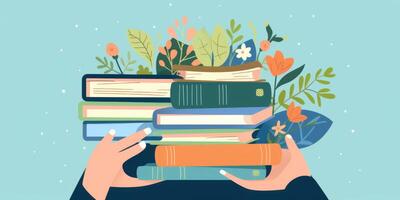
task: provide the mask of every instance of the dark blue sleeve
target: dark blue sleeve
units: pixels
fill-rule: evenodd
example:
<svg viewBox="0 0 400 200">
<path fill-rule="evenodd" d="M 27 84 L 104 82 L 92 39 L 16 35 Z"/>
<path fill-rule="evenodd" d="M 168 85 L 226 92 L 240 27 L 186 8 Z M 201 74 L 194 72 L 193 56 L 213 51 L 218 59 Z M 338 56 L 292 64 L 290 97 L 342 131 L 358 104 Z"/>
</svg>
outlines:
<svg viewBox="0 0 400 200">
<path fill-rule="evenodd" d="M 70 200 L 95 200 L 86 190 L 83 186 L 83 178 L 84 172 L 80 179 L 77 185 L 70 198 Z"/>
</svg>

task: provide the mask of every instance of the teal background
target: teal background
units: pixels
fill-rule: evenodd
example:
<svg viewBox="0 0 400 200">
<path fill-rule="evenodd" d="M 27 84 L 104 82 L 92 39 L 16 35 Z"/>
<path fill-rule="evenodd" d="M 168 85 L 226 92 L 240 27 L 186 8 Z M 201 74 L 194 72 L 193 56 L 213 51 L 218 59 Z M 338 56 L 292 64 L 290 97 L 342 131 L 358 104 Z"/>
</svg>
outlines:
<svg viewBox="0 0 400 200">
<path fill-rule="evenodd" d="M 107 42 L 115 42 L 123 53 L 131 49 L 127 41 L 127 28 L 135 28 L 145 30 L 153 36 L 154 47 L 164 44 L 167 37 L 166 28 L 183 15 L 189 16 L 189 25 L 198 28 L 205 26 L 209 31 L 217 23 L 227 27 L 231 17 L 242 24 L 244 32 L 248 38 L 252 36 L 247 24 L 251 19 L 258 29 L 259 40 L 265 34 L 263 23 L 267 20 L 276 32 L 289 36 L 288 40 L 279 44 L 275 43 L 269 54 L 280 48 L 286 56 L 295 57 L 295 65 L 306 64 L 306 71 L 315 72 L 318 67 L 334 66 L 337 74 L 332 88 L 338 97 L 334 101 L 323 101 L 323 108 L 306 107 L 322 113 L 334 120 L 333 127 L 321 141 L 303 151 L 313 175 L 331 199 L 397 199 L 399 171 L 398 142 L 400 138 L 398 129 L 399 97 L 398 92 L 400 67 L 398 62 L 400 29 L 398 25 L 400 2 L 395 0 L 387 1 L 232 1 L 225 0 L 205 1 L 89 1 L 2 1 L 0 8 L 1 106 L 1 165 L 0 199 L 68 199 L 76 184 L 96 143 L 82 141 L 81 123 L 77 116 L 77 105 L 81 98 L 80 77 L 86 73 L 101 73 L 96 67 L 95 56 L 103 56 Z M 147 64 L 134 55 L 142 64 Z M 160 41 L 158 34 L 164 36 Z"/>
</svg>

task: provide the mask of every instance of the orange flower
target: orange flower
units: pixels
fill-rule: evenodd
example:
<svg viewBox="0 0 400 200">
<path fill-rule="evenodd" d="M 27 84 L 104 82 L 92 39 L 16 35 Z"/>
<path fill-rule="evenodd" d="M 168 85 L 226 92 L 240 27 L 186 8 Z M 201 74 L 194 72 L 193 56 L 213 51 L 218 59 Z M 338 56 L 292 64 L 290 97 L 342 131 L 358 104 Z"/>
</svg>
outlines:
<svg viewBox="0 0 400 200">
<path fill-rule="evenodd" d="M 294 60 L 293 58 L 284 58 L 284 56 L 281 51 L 276 51 L 274 57 L 270 56 L 266 56 L 265 58 L 265 62 L 267 63 L 271 73 L 273 76 L 277 76 L 282 74 L 288 71 L 293 64 Z"/>
<path fill-rule="evenodd" d="M 163 60 L 159 60 L 159 64 L 161 67 L 165 67 L 165 62 Z"/>
<path fill-rule="evenodd" d="M 173 27 L 169 27 L 167 30 L 168 34 L 173 38 L 177 38 L 177 36 L 176 32 Z"/>
<path fill-rule="evenodd" d="M 298 123 L 303 121 L 307 119 L 307 116 L 301 114 L 301 107 L 299 106 L 295 106 L 294 102 L 292 102 L 289 106 L 287 110 L 287 116 L 289 120 L 290 121 L 294 123 Z"/>
<path fill-rule="evenodd" d="M 106 52 L 109 56 L 113 57 L 118 56 L 119 50 L 117 46 L 118 45 L 116 45 L 113 43 L 109 43 L 106 48 Z"/>
<path fill-rule="evenodd" d="M 189 28 L 187 31 L 187 39 L 186 37 L 187 41 L 191 41 L 192 40 L 196 33 L 196 29 L 192 28 Z"/>
<path fill-rule="evenodd" d="M 201 64 L 200 60 L 196 59 L 192 61 L 191 65 L 193 66 L 197 66 Z"/>
<path fill-rule="evenodd" d="M 183 16 L 182 19 L 182 23 L 184 27 L 186 25 L 188 21 L 188 17 L 187 16 Z"/>
<path fill-rule="evenodd" d="M 193 50 L 193 46 L 191 45 L 190 44 L 187 48 L 186 53 L 186 55 L 189 55 Z"/>
<path fill-rule="evenodd" d="M 166 54 L 165 48 L 160 46 L 159 48 L 159 52 L 163 55 L 167 55 Z"/>
<path fill-rule="evenodd" d="M 176 57 L 178 52 L 176 51 L 178 50 L 172 49 L 170 52 L 170 59 L 172 60 Z"/>
<path fill-rule="evenodd" d="M 167 40 L 166 43 L 166 47 L 168 51 L 171 47 L 172 45 L 172 44 L 171 40 Z"/>
<path fill-rule="evenodd" d="M 270 47 L 270 42 L 266 40 L 262 40 L 260 43 L 260 49 L 263 51 L 267 51 Z"/>
</svg>

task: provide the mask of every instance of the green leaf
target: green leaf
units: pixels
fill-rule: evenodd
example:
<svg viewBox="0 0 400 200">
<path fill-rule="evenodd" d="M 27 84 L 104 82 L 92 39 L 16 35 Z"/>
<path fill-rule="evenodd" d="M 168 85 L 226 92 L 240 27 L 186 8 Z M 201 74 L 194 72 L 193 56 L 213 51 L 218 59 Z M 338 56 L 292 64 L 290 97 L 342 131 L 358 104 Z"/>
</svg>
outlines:
<svg viewBox="0 0 400 200">
<path fill-rule="evenodd" d="M 278 88 L 283 85 L 290 82 L 295 79 L 298 75 L 300 75 L 303 70 L 305 66 L 306 65 L 303 65 L 295 69 L 288 73 L 280 79 L 277 85 L 277 89 Z"/>
<path fill-rule="evenodd" d="M 294 92 L 294 86 L 295 88 L 294 84 L 291 84 L 290 88 L 289 97 L 292 97 Z"/>
<path fill-rule="evenodd" d="M 97 67 L 98 69 L 105 68 L 106 68 L 106 65 L 98 65 Z"/>
<path fill-rule="evenodd" d="M 278 99 L 278 103 L 282 106 L 286 108 L 289 106 L 285 103 L 286 92 L 285 90 L 281 90 L 281 92 L 279 94 Z"/>
<path fill-rule="evenodd" d="M 96 60 L 103 64 L 105 64 L 101 58 L 100 57 L 96 57 Z"/>
<path fill-rule="evenodd" d="M 198 58 L 203 65 L 207 66 L 211 66 L 212 54 L 212 41 L 210 37 L 205 28 L 203 28 L 197 33 L 196 34 L 193 40 L 193 48 L 196 53 L 197 58 Z"/>
<path fill-rule="evenodd" d="M 212 36 L 212 50 L 214 58 L 214 66 L 219 66 L 223 64 L 225 62 L 229 55 L 230 50 L 229 47 L 229 40 L 227 36 L 224 31 L 224 29 L 220 26 L 216 26 L 216 27 Z"/>
<path fill-rule="evenodd" d="M 226 32 L 230 39 L 232 40 L 233 38 L 232 32 L 230 30 L 226 29 Z"/>
<path fill-rule="evenodd" d="M 128 32 L 128 39 L 132 47 L 138 55 L 147 60 L 150 66 L 153 66 L 153 56 L 154 48 L 150 37 L 146 32 L 139 30 L 133 29 L 129 29 Z"/>
<path fill-rule="evenodd" d="M 299 97 L 294 97 L 296 96 L 293 97 L 291 98 L 302 105 L 304 105 L 304 103 L 305 103 L 303 99 Z"/>
<path fill-rule="evenodd" d="M 235 21 L 236 20 L 232 19 L 230 21 L 230 28 L 232 32 L 233 32 L 233 31 L 235 27 Z"/>
<path fill-rule="evenodd" d="M 240 35 L 238 36 L 233 40 L 232 45 L 242 40 L 243 39 L 243 35 Z"/>
<path fill-rule="evenodd" d="M 127 66 L 123 58 L 121 57 L 120 59 L 121 63 L 124 67 L 128 67 Z"/>
<path fill-rule="evenodd" d="M 304 81 L 304 77 L 302 76 L 300 76 L 299 81 L 299 92 L 301 92 L 303 88 Z"/>
<path fill-rule="evenodd" d="M 326 93 L 330 91 L 331 90 L 327 88 L 323 88 L 319 90 L 318 93 Z"/>
<path fill-rule="evenodd" d="M 330 82 L 325 80 L 317 80 L 317 82 L 320 82 L 318 83 L 326 85 L 330 84 Z"/>
<path fill-rule="evenodd" d="M 321 106 L 321 98 L 319 94 L 317 94 L 317 103 L 320 108 Z"/>
<path fill-rule="evenodd" d="M 324 98 L 329 99 L 334 99 L 336 96 L 332 93 L 320 93 L 319 95 Z"/>
<path fill-rule="evenodd" d="M 315 79 L 318 80 L 319 77 L 321 72 L 322 72 L 322 69 L 318 69 L 315 75 Z"/>
<path fill-rule="evenodd" d="M 113 69 L 114 67 L 114 65 L 112 61 L 110 61 L 110 68 Z"/>
<path fill-rule="evenodd" d="M 334 68 L 330 67 L 326 69 L 324 73 L 324 76 L 327 77 L 333 77 L 336 75 L 334 74 L 333 73 L 333 69 Z"/>
<path fill-rule="evenodd" d="M 271 40 L 272 41 L 279 42 L 283 41 L 283 38 L 282 37 L 278 37 L 274 36 Z"/>
<path fill-rule="evenodd" d="M 269 24 L 268 26 L 267 24 L 266 29 L 269 42 L 270 41 L 272 37 L 273 33 L 272 29 Z"/>
<path fill-rule="evenodd" d="M 311 74 L 309 73 L 307 73 L 305 79 L 305 87 L 308 87 L 310 79 L 311 79 Z"/>
<path fill-rule="evenodd" d="M 234 33 L 238 32 L 241 28 L 241 24 L 240 24 L 234 28 L 233 33 Z"/>
<path fill-rule="evenodd" d="M 306 96 L 309 100 L 311 103 L 315 104 L 315 100 L 313 96 L 309 93 L 305 91 L 304 92 Z"/>
</svg>

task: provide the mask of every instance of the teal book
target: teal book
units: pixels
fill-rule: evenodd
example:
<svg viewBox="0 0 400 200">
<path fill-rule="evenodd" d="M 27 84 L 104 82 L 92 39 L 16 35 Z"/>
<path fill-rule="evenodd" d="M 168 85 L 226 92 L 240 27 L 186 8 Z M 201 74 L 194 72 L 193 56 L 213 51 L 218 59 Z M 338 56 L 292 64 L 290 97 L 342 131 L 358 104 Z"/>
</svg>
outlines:
<svg viewBox="0 0 400 200">
<path fill-rule="evenodd" d="M 270 105 L 271 97 L 271 88 L 269 83 L 265 82 L 196 82 L 178 81 L 171 84 L 171 103 L 174 108 L 182 109 L 189 108 L 224 108 L 247 107 L 266 107 Z"/>
<path fill-rule="evenodd" d="M 266 170 L 265 166 L 224 167 L 163 167 L 159 167 L 154 164 L 147 164 L 144 166 L 139 166 L 137 169 L 137 177 L 142 180 L 229 180 L 218 172 L 222 169 L 240 178 L 248 180 L 260 180 L 266 178 Z"/>
</svg>

